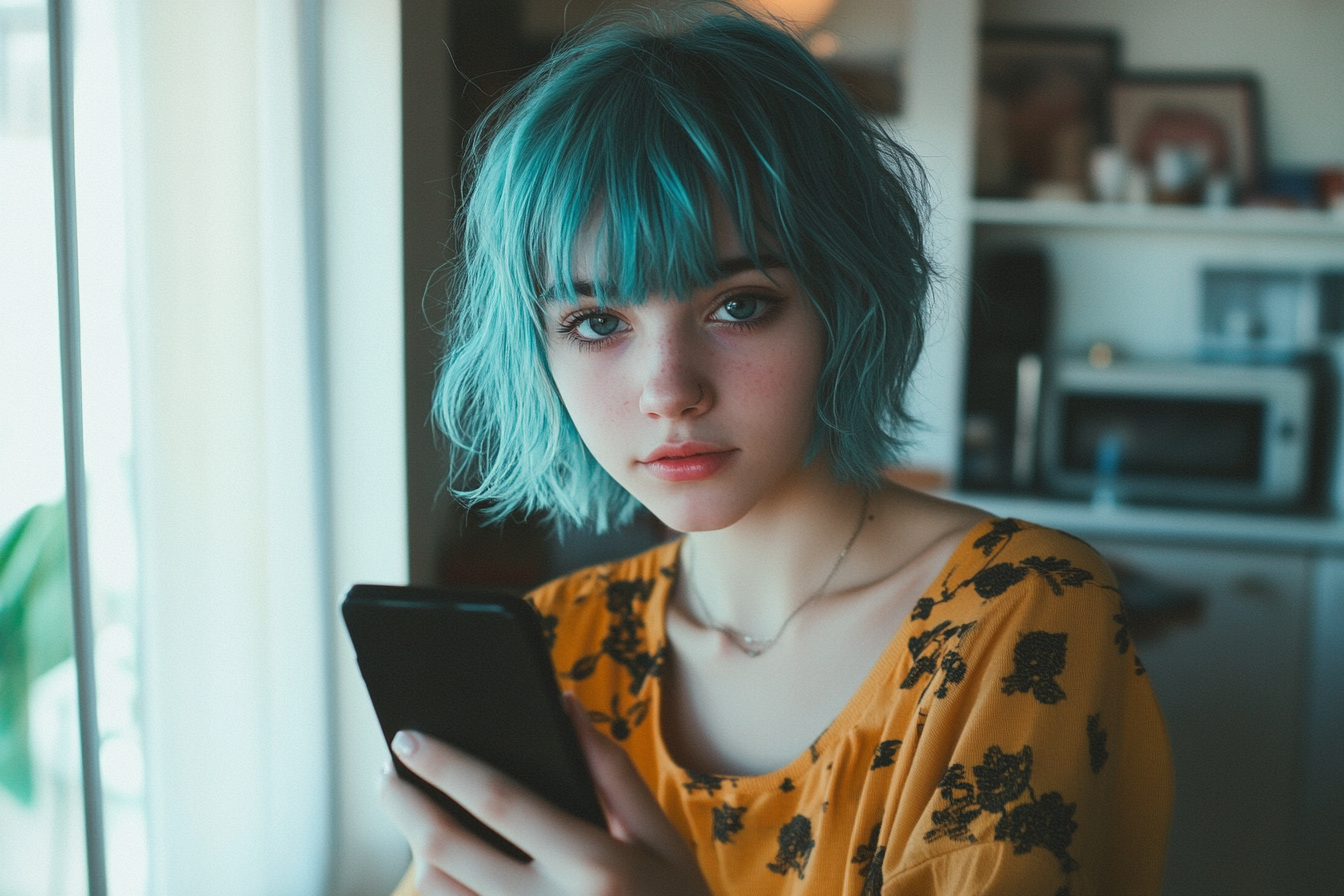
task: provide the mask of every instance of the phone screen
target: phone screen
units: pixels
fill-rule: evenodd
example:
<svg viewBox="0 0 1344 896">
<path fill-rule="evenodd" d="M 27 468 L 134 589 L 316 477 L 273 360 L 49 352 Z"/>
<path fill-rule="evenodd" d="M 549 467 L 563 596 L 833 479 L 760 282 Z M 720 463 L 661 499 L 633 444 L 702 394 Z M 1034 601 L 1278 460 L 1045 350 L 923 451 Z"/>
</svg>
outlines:
<svg viewBox="0 0 1344 896">
<path fill-rule="evenodd" d="M 605 829 L 606 823 L 575 733 L 561 702 L 559 689 L 538 613 L 522 598 L 488 591 L 356 584 L 348 593 L 341 610 L 372 702 L 387 742 L 401 729 L 413 729 L 446 742 L 487 763 L 569 813 Z M 477 820 L 448 797 L 406 769 L 394 756 L 397 772 L 480 837 L 515 859 L 529 860 L 526 853 Z"/>
</svg>

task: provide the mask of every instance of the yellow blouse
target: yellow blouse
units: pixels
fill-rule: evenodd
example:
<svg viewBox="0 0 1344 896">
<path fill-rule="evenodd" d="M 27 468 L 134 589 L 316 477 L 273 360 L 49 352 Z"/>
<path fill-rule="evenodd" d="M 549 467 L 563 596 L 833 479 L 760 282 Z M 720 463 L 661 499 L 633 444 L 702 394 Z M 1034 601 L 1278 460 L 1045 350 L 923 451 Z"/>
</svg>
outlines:
<svg viewBox="0 0 1344 896">
<path fill-rule="evenodd" d="M 660 674 L 666 653 L 663 613 L 676 575 L 680 542 L 669 543 L 633 558 L 584 570 L 540 588 L 530 596 L 553 633 L 553 656 L 563 687 L 574 691 L 598 727 L 623 746 L 672 821 L 694 848 L 715 894 L 986 894 L 1058 896 L 1109 893 L 1133 896 L 1158 893 L 1173 791 L 1170 755 L 1163 722 L 1151 686 L 1129 640 L 1120 597 L 1108 568 L 1089 546 L 1065 534 L 1010 519 L 986 519 L 967 534 L 841 713 L 804 753 L 774 773 L 729 777 L 681 768 L 670 756 L 662 736 Z M 408 875 L 395 896 L 415 892 Z"/>
</svg>

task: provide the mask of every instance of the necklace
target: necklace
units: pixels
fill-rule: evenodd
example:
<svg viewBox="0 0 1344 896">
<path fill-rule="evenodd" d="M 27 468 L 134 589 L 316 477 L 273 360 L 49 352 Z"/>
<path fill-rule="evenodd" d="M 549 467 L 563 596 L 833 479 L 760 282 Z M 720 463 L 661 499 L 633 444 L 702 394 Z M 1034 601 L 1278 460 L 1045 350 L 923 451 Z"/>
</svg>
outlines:
<svg viewBox="0 0 1344 896">
<path fill-rule="evenodd" d="M 695 604 L 705 625 L 723 635 L 736 647 L 751 658 L 758 657 L 776 644 L 788 626 L 801 610 L 823 595 L 861 532 L 866 521 L 869 504 L 869 496 L 865 494 L 857 524 L 848 541 L 837 557 L 830 571 L 819 587 L 791 612 L 771 638 L 758 638 L 719 622 L 715 621 L 703 599 L 687 577 L 687 589 Z"/>
</svg>

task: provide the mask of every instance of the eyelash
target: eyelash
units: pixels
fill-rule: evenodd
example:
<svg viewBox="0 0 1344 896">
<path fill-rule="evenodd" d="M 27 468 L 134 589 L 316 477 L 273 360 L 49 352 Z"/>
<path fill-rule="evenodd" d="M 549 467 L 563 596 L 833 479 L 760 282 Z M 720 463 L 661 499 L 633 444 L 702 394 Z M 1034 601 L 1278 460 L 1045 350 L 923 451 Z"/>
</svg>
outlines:
<svg viewBox="0 0 1344 896">
<path fill-rule="evenodd" d="M 598 317 L 613 317 L 622 323 L 627 323 L 608 310 L 594 309 L 584 309 L 572 313 L 559 322 L 556 332 L 565 340 L 576 345 L 582 350 L 594 350 L 602 347 L 622 331 L 618 330 L 607 336 L 592 338 L 578 335 L 577 330 L 585 321 Z M 762 306 L 756 315 L 745 320 L 714 319 L 713 323 L 730 327 L 738 331 L 750 331 L 762 325 L 777 312 L 780 302 L 778 298 L 769 295 L 752 292 L 736 292 L 725 297 L 711 310 L 710 317 L 722 311 L 727 304 L 735 300 L 754 299 Z"/>
<path fill-rule="evenodd" d="M 576 331 L 585 321 L 598 317 L 617 317 L 609 312 L 595 309 L 591 309 L 573 313 L 562 320 L 557 327 L 557 333 L 565 340 L 575 345 L 581 350 L 594 350 L 608 342 L 616 333 L 604 337 L 592 338 L 579 335 Z"/>
</svg>

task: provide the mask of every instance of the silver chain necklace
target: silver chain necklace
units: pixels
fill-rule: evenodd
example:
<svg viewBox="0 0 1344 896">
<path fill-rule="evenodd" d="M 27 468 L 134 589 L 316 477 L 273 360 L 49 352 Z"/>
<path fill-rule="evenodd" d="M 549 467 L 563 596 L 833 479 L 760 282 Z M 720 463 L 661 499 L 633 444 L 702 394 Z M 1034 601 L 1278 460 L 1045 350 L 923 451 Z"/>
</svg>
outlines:
<svg viewBox="0 0 1344 896">
<path fill-rule="evenodd" d="M 704 624 L 709 628 L 722 634 L 736 647 L 751 658 L 758 657 L 776 644 L 786 629 L 801 610 L 823 595 L 861 532 L 866 521 L 869 504 L 869 496 L 865 495 L 856 527 L 821 585 L 792 611 L 771 638 L 758 638 L 724 624 L 715 621 L 703 599 L 691 583 L 690 576 L 686 577 L 687 590 L 695 603 Z"/>
</svg>

